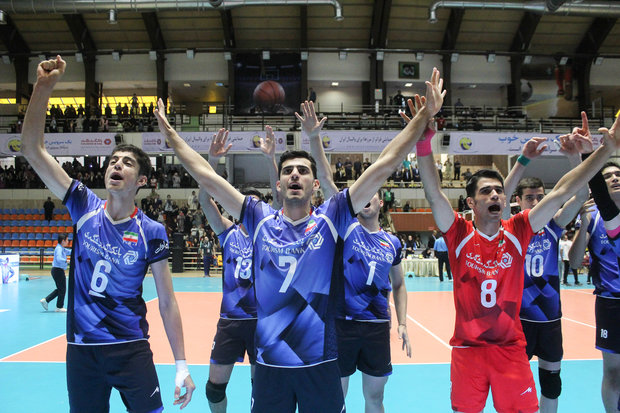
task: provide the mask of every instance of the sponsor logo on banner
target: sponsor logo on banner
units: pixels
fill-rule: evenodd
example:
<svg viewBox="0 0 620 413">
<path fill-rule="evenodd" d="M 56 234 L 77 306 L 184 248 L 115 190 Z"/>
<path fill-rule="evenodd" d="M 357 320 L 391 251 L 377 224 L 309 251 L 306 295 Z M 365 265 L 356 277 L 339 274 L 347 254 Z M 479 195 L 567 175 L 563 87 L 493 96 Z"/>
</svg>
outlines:
<svg viewBox="0 0 620 413">
<path fill-rule="evenodd" d="M 498 155 L 517 155 L 521 154 L 523 146 L 532 136 L 532 132 L 520 132 L 506 133 L 500 131 L 496 132 L 450 132 L 451 136 L 449 150 L 449 154 L 475 154 Z M 547 138 L 547 148 L 542 155 L 553 156 L 563 156 L 560 152 L 560 143 L 559 138 L 560 134 L 537 134 L 536 136 Z M 597 148 L 601 142 L 601 135 L 596 135 L 592 137 L 594 147 Z"/>
</svg>

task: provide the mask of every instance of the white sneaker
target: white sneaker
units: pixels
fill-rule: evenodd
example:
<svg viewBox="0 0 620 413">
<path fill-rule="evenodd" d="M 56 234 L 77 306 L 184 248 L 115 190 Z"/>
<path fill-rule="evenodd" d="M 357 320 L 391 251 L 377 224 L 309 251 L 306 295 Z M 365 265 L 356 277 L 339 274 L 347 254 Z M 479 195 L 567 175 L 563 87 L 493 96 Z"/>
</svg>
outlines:
<svg viewBox="0 0 620 413">
<path fill-rule="evenodd" d="M 48 303 L 45 298 L 44 298 L 40 300 L 40 302 L 45 311 L 49 310 L 48 309 Z"/>
<path fill-rule="evenodd" d="M 55 312 L 67 312 L 67 309 L 65 308 L 56 308 Z"/>
</svg>

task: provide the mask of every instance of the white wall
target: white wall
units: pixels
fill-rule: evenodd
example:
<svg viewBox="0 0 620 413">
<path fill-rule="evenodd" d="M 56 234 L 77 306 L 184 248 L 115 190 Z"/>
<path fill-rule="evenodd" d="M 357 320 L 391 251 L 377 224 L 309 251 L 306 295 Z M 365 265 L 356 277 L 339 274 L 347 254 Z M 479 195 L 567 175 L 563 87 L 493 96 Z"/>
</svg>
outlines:
<svg viewBox="0 0 620 413">
<path fill-rule="evenodd" d="M 165 70 L 165 76 L 167 81 L 191 81 L 200 80 L 227 81 L 228 77 L 228 63 L 224 58 L 223 53 L 196 53 L 194 59 L 188 59 L 185 54 L 170 54 L 166 55 Z"/>
<path fill-rule="evenodd" d="M 107 82 L 132 81 L 151 81 L 156 80 L 156 66 L 155 61 L 150 60 L 148 54 L 132 55 L 121 55 L 121 61 L 114 61 L 111 55 L 98 56 L 96 64 L 96 81 L 103 83 Z"/>
<path fill-rule="evenodd" d="M 620 59 L 605 59 L 601 65 L 592 65 L 590 81 L 591 85 L 614 86 L 620 86 Z"/>
<path fill-rule="evenodd" d="M 505 56 L 497 56 L 494 63 L 487 62 L 486 56 L 472 55 L 460 55 L 458 61 L 452 64 L 452 84 L 497 84 L 501 85 L 510 84 L 510 65 L 509 58 Z"/>
<path fill-rule="evenodd" d="M 349 53 L 346 60 L 340 60 L 337 52 L 330 53 L 310 53 L 308 60 L 308 83 L 310 84 L 314 81 L 369 81 L 370 63 L 369 55 L 365 53 Z"/>
<path fill-rule="evenodd" d="M 319 111 L 326 112 L 339 112 L 341 109 L 341 104 L 343 104 L 345 111 L 361 110 L 362 100 L 362 90 L 360 82 L 341 82 L 338 87 L 324 87 L 318 86 L 313 88 L 317 94 L 317 103 Z M 310 82 L 308 86 L 313 86 Z"/>
</svg>

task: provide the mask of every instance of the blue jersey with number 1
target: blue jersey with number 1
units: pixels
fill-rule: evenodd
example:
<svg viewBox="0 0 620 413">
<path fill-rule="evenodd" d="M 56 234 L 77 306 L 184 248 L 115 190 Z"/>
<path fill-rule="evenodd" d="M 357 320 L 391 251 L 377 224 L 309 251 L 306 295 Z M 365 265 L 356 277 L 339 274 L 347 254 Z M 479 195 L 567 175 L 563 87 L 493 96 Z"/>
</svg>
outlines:
<svg viewBox="0 0 620 413">
<path fill-rule="evenodd" d="M 400 264 L 400 258 L 402 247 L 398 238 L 383 231 L 370 232 L 356 220 L 348 229 L 344 239 L 343 260 L 345 281 L 344 282 L 345 299 L 344 306 L 344 318 L 349 320 L 366 321 L 388 321 L 390 317 L 388 298 L 391 287 L 389 275 L 392 266 Z"/>
<path fill-rule="evenodd" d="M 67 327 L 67 341 L 72 344 L 108 344 L 148 339 L 148 324 L 146 320 L 146 306 L 142 296 L 142 284 L 149 264 L 168 258 L 169 252 L 168 238 L 162 225 L 150 219 L 136 207 L 132 216 L 115 222 L 106 211 L 106 203 L 81 183 L 73 181 L 64 200 L 72 219 L 76 224 L 76 234 L 74 239 L 69 284 L 69 299 Z"/>
<path fill-rule="evenodd" d="M 253 283 L 252 270 L 252 251 L 253 245 L 249 236 L 244 233 L 239 226 L 233 225 L 218 235 L 222 249 L 223 271 L 222 281 L 223 285 L 223 295 L 220 313 L 220 318 L 233 319 L 256 319 L 256 301 Z"/>
<path fill-rule="evenodd" d="M 306 367 L 337 359 L 337 342 L 335 330 L 335 316 L 338 296 L 330 290 L 337 285 L 331 281 L 335 273 L 333 269 L 338 236 L 342 237 L 354 217 L 347 189 L 333 196 L 307 216 L 297 221 L 293 221 L 263 202 L 247 196 L 240 216 L 254 243 L 254 274 L 258 316 L 255 340 L 257 352 L 257 362 L 264 365 L 284 367 Z"/>
<path fill-rule="evenodd" d="M 520 317 L 523 320 L 538 322 L 546 322 L 561 319 L 561 309 L 559 292 L 560 288 L 558 264 L 559 240 L 564 230 L 552 220 L 543 229 L 533 235 L 529 243 L 524 265 L 524 287 Z"/>
</svg>

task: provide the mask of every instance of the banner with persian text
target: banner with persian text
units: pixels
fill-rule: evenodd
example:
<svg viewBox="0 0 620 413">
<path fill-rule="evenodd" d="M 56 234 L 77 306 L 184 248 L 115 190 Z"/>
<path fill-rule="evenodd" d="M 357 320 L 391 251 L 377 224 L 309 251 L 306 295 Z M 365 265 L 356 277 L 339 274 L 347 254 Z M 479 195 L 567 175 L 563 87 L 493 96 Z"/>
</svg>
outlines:
<svg viewBox="0 0 620 413">
<path fill-rule="evenodd" d="M 254 152 L 260 153 L 260 140 L 265 137 L 265 132 L 243 131 L 231 131 L 228 136 L 227 143 L 233 144 L 230 153 Z M 208 153 L 210 145 L 214 135 L 214 132 L 179 132 L 179 134 L 189 145 L 194 150 L 201 153 Z M 167 144 L 162 134 L 158 132 L 142 133 L 142 149 L 148 153 L 172 153 L 173 151 Z M 286 150 L 286 132 L 274 131 L 276 143 L 276 152 L 282 152 Z"/>
<path fill-rule="evenodd" d="M 110 154 L 115 145 L 114 133 L 90 133 L 86 134 L 66 133 L 53 133 L 44 135 L 45 146 L 49 153 L 54 156 L 106 156 Z M 21 155 L 21 134 L 0 134 L 0 156 L 16 156 Z"/>
<path fill-rule="evenodd" d="M 342 131 L 329 130 L 321 132 L 321 137 L 325 152 L 345 153 L 374 152 L 380 153 L 383 149 L 400 131 L 385 131 L 381 130 L 371 131 L 361 131 L 357 130 L 347 131 Z M 309 138 L 304 134 L 302 134 L 301 150 L 310 151 L 310 147 Z"/>
<path fill-rule="evenodd" d="M 523 146 L 528 140 L 535 136 L 547 138 L 548 149 L 542 155 L 557 156 L 561 156 L 559 138 L 562 134 L 546 134 L 526 132 L 449 132 L 450 138 L 449 153 L 461 155 L 517 155 L 521 154 Z M 593 135 L 593 139 L 594 147 L 597 148 L 601 143 L 602 135 Z"/>
</svg>

